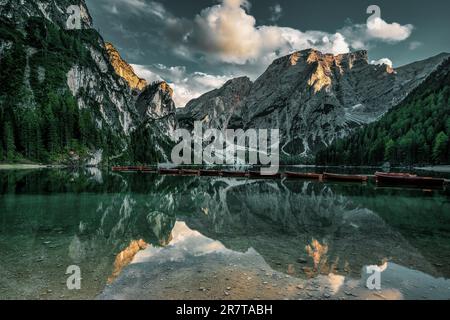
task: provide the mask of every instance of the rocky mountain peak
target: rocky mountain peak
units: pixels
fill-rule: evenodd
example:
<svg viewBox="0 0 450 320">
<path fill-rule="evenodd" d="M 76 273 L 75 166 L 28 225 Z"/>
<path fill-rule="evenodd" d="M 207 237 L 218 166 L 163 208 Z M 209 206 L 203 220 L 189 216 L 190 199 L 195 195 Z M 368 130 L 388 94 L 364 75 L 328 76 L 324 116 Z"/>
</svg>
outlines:
<svg viewBox="0 0 450 320">
<path fill-rule="evenodd" d="M 118 51 L 112 44 L 107 42 L 105 46 L 109 56 L 110 61 L 116 73 L 121 77 L 129 84 L 130 88 L 142 91 L 148 84 L 146 80 L 141 78 L 137 76 L 133 69 L 131 65 L 130 65 L 123 59 Z"/>
<path fill-rule="evenodd" d="M 177 116 L 180 126 L 188 128 L 192 128 L 194 124 L 194 121 L 202 121 L 205 126 L 219 128 L 227 127 L 233 114 L 235 114 L 243 104 L 253 84 L 249 77 L 239 77 L 228 81 L 220 88 L 207 93 L 196 99 L 190 101 L 185 108 L 181 108 L 177 110 Z"/>
<path fill-rule="evenodd" d="M 137 109 L 141 117 L 148 117 L 154 119 L 161 118 L 171 114 L 175 112 L 175 105 L 172 99 L 173 94 L 173 90 L 166 82 L 162 81 L 163 82 L 156 82 L 146 87 L 142 93 L 139 96 L 136 103 Z"/>
<path fill-rule="evenodd" d="M 159 84 L 159 89 L 163 94 L 167 94 L 172 98 L 174 94 L 173 88 L 171 88 L 169 84 L 167 82 L 163 81 L 162 80 Z"/>
<path fill-rule="evenodd" d="M 321 146 L 329 144 L 337 138 L 345 136 L 355 128 L 377 120 L 391 108 L 399 103 L 440 65 L 446 55 L 442 55 L 394 69 L 386 65 L 373 65 L 369 63 L 367 50 L 338 55 L 326 54 L 313 49 L 295 52 L 275 60 L 261 76 L 253 83 L 248 79 L 240 78 L 229 81 L 222 87 L 189 102 L 184 110 L 180 110 L 178 115 L 181 126 L 189 128 L 194 121 L 203 121 L 205 126 L 217 128 L 227 127 L 238 128 L 277 128 L 282 133 L 282 153 L 308 156 L 314 154 Z"/>
<path fill-rule="evenodd" d="M 172 136 L 177 125 L 176 118 L 176 107 L 172 98 L 173 96 L 173 90 L 164 80 L 159 82 L 155 82 L 145 88 L 139 96 L 136 102 L 136 107 L 141 119 L 144 124 L 148 123 L 152 123 L 158 126 L 161 131 L 167 133 L 170 138 Z"/>
</svg>

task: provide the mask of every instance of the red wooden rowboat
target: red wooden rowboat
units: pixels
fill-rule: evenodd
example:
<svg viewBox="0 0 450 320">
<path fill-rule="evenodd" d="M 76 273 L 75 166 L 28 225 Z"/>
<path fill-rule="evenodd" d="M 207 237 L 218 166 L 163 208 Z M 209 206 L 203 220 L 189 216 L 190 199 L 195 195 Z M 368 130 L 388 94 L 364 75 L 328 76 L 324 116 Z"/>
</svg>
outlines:
<svg viewBox="0 0 450 320">
<path fill-rule="evenodd" d="M 367 182 L 368 180 L 368 176 L 360 175 L 344 175 L 340 174 L 324 173 L 323 175 L 323 179 L 326 180 L 336 181 L 349 182 Z"/>
<path fill-rule="evenodd" d="M 389 176 L 396 177 L 417 177 L 417 175 L 408 173 L 388 173 L 380 172 L 376 172 L 375 174 L 376 176 L 379 175 Z"/>
<path fill-rule="evenodd" d="M 248 174 L 244 171 L 223 171 L 222 174 L 222 176 L 227 177 L 246 177 L 247 175 Z"/>
<path fill-rule="evenodd" d="M 285 172 L 285 176 L 289 179 L 303 179 L 320 180 L 322 179 L 322 175 L 321 174 L 313 173 L 309 173 L 291 172 Z"/>
<path fill-rule="evenodd" d="M 271 179 L 277 179 L 281 178 L 281 173 L 280 173 L 265 175 L 262 174 L 261 171 L 249 171 L 247 174 L 248 177 L 251 178 Z"/>
<path fill-rule="evenodd" d="M 117 172 L 158 172 L 154 169 L 149 167 L 141 166 L 126 166 L 122 167 L 112 167 L 112 171 Z"/>
<path fill-rule="evenodd" d="M 420 177 L 416 175 L 405 174 L 391 173 L 382 173 L 379 172 L 375 173 L 377 184 L 394 185 L 399 185 L 419 187 L 426 187 L 443 188 L 445 181 L 444 179 L 429 177 Z"/>
<path fill-rule="evenodd" d="M 176 169 L 159 169 L 159 174 L 164 175 L 178 175 L 180 174 L 180 170 Z"/>
<path fill-rule="evenodd" d="M 200 170 L 200 175 L 203 176 L 221 176 L 221 172 L 217 170 Z"/>
<path fill-rule="evenodd" d="M 180 172 L 181 175 L 190 176 L 196 176 L 200 175 L 200 171 L 198 170 L 186 169 L 182 169 Z"/>
</svg>

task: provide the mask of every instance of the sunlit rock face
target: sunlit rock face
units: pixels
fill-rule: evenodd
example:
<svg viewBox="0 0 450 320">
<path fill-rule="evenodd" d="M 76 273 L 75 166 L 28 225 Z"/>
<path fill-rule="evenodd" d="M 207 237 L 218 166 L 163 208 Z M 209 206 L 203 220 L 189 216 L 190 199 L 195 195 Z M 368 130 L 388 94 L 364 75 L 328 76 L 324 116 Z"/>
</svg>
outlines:
<svg viewBox="0 0 450 320">
<path fill-rule="evenodd" d="M 367 50 L 338 55 L 326 54 L 309 48 L 275 60 L 261 76 L 252 84 L 249 79 L 245 85 L 235 86 L 242 89 L 237 96 L 235 91 L 229 89 L 232 84 L 245 82 L 240 78 L 233 80 L 222 87 L 188 103 L 186 110 L 179 110 L 180 124 L 188 128 L 192 120 L 203 121 L 206 126 L 240 128 L 279 129 L 282 136 L 282 150 L 285 154 L 312 155 L 320 148 L 331 143 L 337 138 L 344 137 L 353 129 L 377 120 L 391 108 L 399 103 L 438 67 L 448 54 L 443 54 L 432 58 L 395 69 L 386 65 L 374 65 L 369 63 Z"/>
<path fill-rule="evenodd" d="M 126 80 L 129 85 L 132 89 L 136 89 L 141 91 L 148 85 L 146 80 L 138 77 L 135 73 L 133 68 L 124 60 L 121 58 L 120 54 L 112 44 L 107 42 L 105 46 L 109 56 L 110 61 L 116 73 L 121 77 Z"/>
<path fill-rule="evenodd" d="M 319 148 L 332 142 L 337 138 L 347 135 L 354 128 L 375 121 L 392 107 L 400 102 L 432 72 L 442 61 L 443 57 L 439 56 L 422 63 L 417 63 L 395 70 L 385 65 L 369 65 L 367 51 L 362 51 L 334 56 L 314 50 L 305 50 L 276 60 L 254 84 L 240 113 L 244 128 L 279 128 L 283 137 L 283 152 L 290 154 L 313 154 Z"/>
<path fill-rule="evenodd" d="M 142 240 L 136 240 L 131 242 L 129 246 L 122 251 L 117 255 L 114 263 L 114 267 L 112 275 L 108 279 L 108 283 L 112 283 L 119 275 L 124 268 L 131 262 L 138 252 L 147 248 L 148 244 Z"/>
</svg>

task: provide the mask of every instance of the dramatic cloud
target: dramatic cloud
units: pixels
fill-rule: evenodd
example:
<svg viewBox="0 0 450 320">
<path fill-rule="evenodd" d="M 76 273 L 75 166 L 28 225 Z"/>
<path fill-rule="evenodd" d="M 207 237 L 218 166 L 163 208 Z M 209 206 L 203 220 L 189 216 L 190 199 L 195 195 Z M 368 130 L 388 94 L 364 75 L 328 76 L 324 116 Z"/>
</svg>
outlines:
<svg viewBox="0 0 450 320">
<path fill-rule="evenodd" d="M 370 48 L 371 44 L 378 41 L 388 43 L 396 43 L 405 40 L 409 38 L 414 28 L 412 24 L 402 25 L 398 23 L 388 23 L 380 17 L 369 17 L 369 18 L 366 24 L 356 24 L 345 27 L 337 31 L 344 35 L 350 47 L 354 49 L 365 49 Z"/>
<path fill-rule="evenodd" d="M 336 54 L 349 52 L 350 48 L 347 44 L 343 35 L 339 33 L 332 34 L 319 31 L 310 31 L 304 32 L 291 28 L 272 26 L 256 26 L 256 19 L 245 10 L 248 6 L 248 2 L 241 0 L 224 0 L 220 4 L 204 9 L 191 21 L 172 19 L 168 22 L 168 33 L 177 45 L 180 52 L 188 52 L 206 55 L 207 59 L 233 64 L 259 63 L 266 60 L 267 56 L 272 56 L 275 51 L 279 57 L 293 51 L 314 47 L 317 49 Z M 277 6 L 274 10 L 281 14 L 281 7 Z"/>
<path fill-rule="evenodd" d="M 161 64 L 150 66 L 132 65 L 136 73 L 141 77 L 145 79 L 150 83 L 163 80 L 167 82 L 174 90 L 174 101 L 177 107 L 183 107 L 191 100 L 198 97 L 204 93 L 222 86 L 225 82 L 234 77 L 235 76 L 219 76 L 211 75 L 199 72 L 189 73 L 187 72 L 185 67 L 180 66 L 172 67 L 168 67 Z"/>
<path fill-rule="evenodd" d="M 316 30 L 303 31 L 293 28 L 274 25 L 282 18 L 283 10 L 279 3 L 270 8 L 272 25 L 258 25 L 256 18 L 250 13 L 251 3 L 245 0 L 222 0 L 217 4 L 203 9 L 192 18 L 180 18 L 171 13 L 159 2 L 147 0 L 95 0 L 97 5 L 118 18 L 118 22 L 111 25 L 115 32 L 127 46 L 127 57 L 133 62 L 138 61 L 145 65 L 145 57 L 151 57 L 159 63 L 189 66 L 189 71 L 184 67 L 167 67 L 163 65 L 144 66 L 140 65 L 135 66 L 137 73 L 150 81 L 163 79 L 172 84 L 175 90 L 177 106 L 184 106 L 187 101 L 221 85 L 232 76 L 247 75 L 253 79 L 259 76 L 273 60 L 298 50 L 314 48 L 326 53 L 338 54 L 347 53 L 355 49 L 366 49 L 378 42 L 392 43 L 402 41 L 409 37 L 413 29 L 412 25 L 401 25 L 395 22 L 389 23 L 383 20 L 380 15 L 370 17 L 366 24 L 349 24 L 333 33 Z M 128 30 L 121 24 L 124 19 L 133 30 Z"/>
<path fill-rule="evenodd" d="M 373 60 L 372 59 L 371 64 L 376 65 L 387 65 L 392 68 L 393 67 L 393 63 L 390 59 L 386 58 L 383 58 L 379 60 Z"/>
</svg>

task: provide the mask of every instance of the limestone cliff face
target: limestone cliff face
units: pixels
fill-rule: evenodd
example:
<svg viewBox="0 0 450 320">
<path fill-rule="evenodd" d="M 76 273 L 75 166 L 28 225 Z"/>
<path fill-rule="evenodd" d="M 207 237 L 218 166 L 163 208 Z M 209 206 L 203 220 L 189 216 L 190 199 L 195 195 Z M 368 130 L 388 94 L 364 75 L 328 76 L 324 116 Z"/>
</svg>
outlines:
<svg viewBox="0 0 450 320">
<path fill-rule="evenodd" d="M 147 86 L 146 81 L 137 77 L 130 65 L 123 60 L 111 44 L 105 44 L 100 34 L 95 30 L 85 0 L 0 0 L 0 19 L 3 27 L 16 37 L 9 37 L 8 32 L 0 34 L 0 59 L 20 44 L 24 52 L 24 82 L 28 93 L 26 101 L 22 101 L 17 97 L 8 96 L 4 98 L 15 102 L 15 110 L 24 107 L 36 107 L 41 103 L 38 99 L 40 87 L 30 85 L 30 77 L 35 74 L 40 83 L 51 83 L 56 94 L 71 94 L 75 99 L 80 110 L 87 110 L 91 112 L 93 125 L 104 141 L 107 134 L 109 142 L 102 143 L 115 143 L 108 156 L 112 159 L 126 159 L 133 134 L 147 119 L 148 114 L 140 115 L 137 109 L 136 101 Z M 50 36 L 40 38 L 36 36 L 33 42 L 26 42 L 29 25 L 34 27 L 39 26 L 43 31 L 50 27 L 68 38 L 73 37 L 73 42 L 77 42 L 80 50 L 84 52 L 83 59 L 61 52 L 56 55 L 50 54 L 46 55 L 46 60 L 31 63 L 47 44 L 46 41 L 53 41 Z M 67 21 L 70 16 L 70 9 L 76 5 L 81 13 L 81 30 L 67 30 Z M 166 122 L 154 126 L 162 130 L 155 130 L 151 140 L 155 149 L 162 150 L 158 145 L 159 139 L 166 140 L 169 132 L 166 128 Z M 102 155 L 101 147 L 91 142 L 88 146 L 93 155 L 93 159 L 88 159 L 87 163 L 99 163 L 98 155 Z M 172 111 L 175 107 L 169 93 L 169 100 L 158 106 L 162 108 L 167 107 Z M 158 98 L 144 94 L 139 100 L 143 104 L 147 98 L 147 105 Z M 47 78 L 47 75 L 56 73 L 59 77 Z M 155 112 L 164 113 L 155 107 Z M 148 139 L 144 135 L 141 139 Z"/>
<path fill-rule="evenodd" d="M 116 73 L 125 80 L 126 80 L 129 85 L 132 89 L 136 89 L 141 91 L 148 85 L 146 80 L 138 77 L 135 73 L 131 65 L 130 65 L 124 60 L 122 58 L 119 53 L 114 46 L 110 43 L 106 42 L 105 46 L 109 56 L 109 59 Z"/>
<path fill-rule="evenodd" d="M 173 96 L 173 90 L 165 81 L 154 83 L 146 87 L 142 93 L 139 96 L 136 102 L 136 107 L 140 117 L 144 121 L 148 122 L 149 121 L 154 122 L 156 121 L 159 127 L 170 136 L 173 134 L 176 127 L 176 109 L 175 104 L 172 98 Z"/>
<path fill-rule="evenodd" d="M 223 128 L 228 126 L 232 117 L 242 105 L 242 104 L 249 93 L 252 86 L 252 83 L 248 77 L 241 77 L 229 81 L 221 88 L 205 94 L 200 97 L 189 102 L 184 109 L 177 109 L 177 117 L 181 127 L 193 128 L 194 124 L 193 121 L 201 121 L 206 127 Z"/>
<path fill-rule="evenodd" d="M 22 24 L 31 17 L 42 17 L 50 21 L 63 28 L 65 28 L 67 20 L 70 14 L 67 9 L 71 6 L 75 5 L 79 7 L 81 16 L 81 29 L 89 29 L 93 27 L 92 19 L 86 5 L 85 0 L 0 0 L 0 16 L 4 17 L 13 21 L 18 24 Z"/>
</svg>

